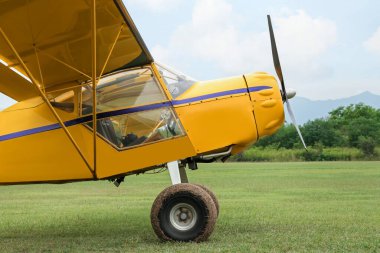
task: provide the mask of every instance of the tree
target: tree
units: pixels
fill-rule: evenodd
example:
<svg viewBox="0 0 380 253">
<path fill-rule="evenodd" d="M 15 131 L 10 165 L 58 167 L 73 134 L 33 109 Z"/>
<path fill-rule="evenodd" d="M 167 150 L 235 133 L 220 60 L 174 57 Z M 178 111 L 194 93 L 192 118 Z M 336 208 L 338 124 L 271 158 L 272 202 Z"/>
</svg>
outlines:
<svg viewBox="0 0 380 253">
<path fill-rule="evenodd" d="M 345 141 L 342 135 L 334 128 L 334 124 L 330 120 L 322 119 L 316 119 L 316 120 L 306 122 L 301 129 L 305 142 L 308 146 L 313 146 L 318 143 L 323 145 L 325 147 L 341 146 L 344 145 Z"/>
<path fill-rule="evenodd" d="M 301 127 L 301 131 L 308 146 L 321 145 L 325 147 L 355 147 L 361 149 L 365 155 L 373 155 L 376 145 L 380 145 L 380 110 L 360 103 L 355 105 L 350 105 L 346 107 L 339 107 L 329 113 L 329 117 L 313 120 L 306 123 Z M 289 124 L 285 124 L 276 134 L 259 140 L 257 144 L 259 146 L 265 147 L 269 146 L 277 148 L 293 148 L 302 146 L 297 133 L 293 125 Z"/>
<path fill-rule="evenodd" d="M 340 107 L 330 112 L 330 116 L 328 120 L 332 123 L 334 128 L 338 130 L 343 137 L 347 139 L 347 146 L 354 147 L 359 147 L 359 137 L 361 136 L 371 138 L 376 144 L 380 144 L 380 110 L 371 107 L 360 103 L 361 104 L 352 105 L 345 107 Z"/>
<path fill-rule="evenodd" d="M 286 148 L 288 149 L 293 148 L 298 141 L 298 135 L 293 125 L 289 124 L 285 124 L 276 134 L 260 139 L 256 145 L 259 146 L 265 147 L 270 146 L 276 148 Z"/>
</svg>

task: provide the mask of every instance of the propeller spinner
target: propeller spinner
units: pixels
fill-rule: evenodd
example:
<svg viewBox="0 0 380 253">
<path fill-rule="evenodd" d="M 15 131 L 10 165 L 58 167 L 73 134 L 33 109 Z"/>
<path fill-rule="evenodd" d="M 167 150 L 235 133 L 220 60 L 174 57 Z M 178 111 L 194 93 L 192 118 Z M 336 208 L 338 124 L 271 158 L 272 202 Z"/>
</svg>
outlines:
<svg viewBox="0 0 380 253">
<path fill-rule="evenodd" d="M 286 90 L 282 71 L 278 53 L 275 38 L 271 21 L 270 15 L 267 15 L 271 42 L 272 53 L 274 65 L 276 72 L 281 84 L 282 96 L 283 102 L 287 104 L 286 105 L 288 112 L 293 124 L 295 127 L 301 140 L 303 145 L 304 145 L 305 149 L 307 149 L 307 147 L 305 143 L 300 130 L 296 121 L 296 119 L 291 107 Z M 290 92 L 292 93 L 290 98 L 294 97 L 295 93 L 296 92 Z"/>
</svg>

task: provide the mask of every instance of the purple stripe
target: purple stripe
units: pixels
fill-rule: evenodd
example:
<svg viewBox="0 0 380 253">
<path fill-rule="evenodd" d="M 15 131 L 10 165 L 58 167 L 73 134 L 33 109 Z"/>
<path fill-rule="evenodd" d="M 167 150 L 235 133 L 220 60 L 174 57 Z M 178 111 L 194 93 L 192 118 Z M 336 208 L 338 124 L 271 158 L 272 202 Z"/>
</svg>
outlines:
<svg viewBox="0 0 380 253">
<path fill-rule="evenodd" d="M 92 120 L 92 114 L 91 116 L 87 116 L 80 118 L 75 119 L 73 120 L 67 121 L 64 123 L 66 127 L 68 127 L 84 123 Z"/>
<path fill-rule="evenodd" d="M 26 130 L 1 136 L 0 137 L 0 141 L 3 141 L 21 137 L 34 134 L 48 131 L 55 130 L 60 128 L 60 125 L 58 124 L 51 124 L 53 125 L 44 126 Z"/>
<path fill-rule="evenodd" d="M 97 118 L 100 119 L 106 118 L 114 116 L 118 116 L 128 114 L 144 111 L 152 110 L 161 108 L 166 107 L 168 107 L 172 105 L 171 102 L 163 102 L 163 103 L 148 105 L 131 108 L 113 111 L 101 113 L 97 114 Z"/>
<path fill-rule="evenodd" d="M 172 106 L 171 102 L 165 102 L 163 103 L 155 104 L 137 107 L 108 112 L 101 113 L 97 114 L 99 120 L 100 119 L 107 118 L 112 116 L 116 116 L 128 114 L 138 112 L 145 111 L 167 107 Z M 0 141 L 4 141 L 25 136 L 58 129 L 62 128 L 58 123 L 26 130 L 1 136 L 0 137 Z M 92 115 L 79 118 L 64 122 L 65 126 L 68 127 L 73 126 L 87 122 L 92 121 Z"/>
<path fill-rule="evenodd" d="M 247 88 L 241 88 L 243 89 L 238 89 L 226 91 L 219 92 L 205 95 L 195 97 L 186 99 L 178 100 L 174 100 L 172 101 L 173 105 L 178 105 L 190 103 L 199 101 L 207 99 L 217 98 L 218 97 L 232 95 L 236 94 L 247 93 L 248 92 Z"/>
<path fill-rule="evenodd" d="M 209 94 L 181 100 L 174 100 L 172 101 L 173 105 L 180 105 L 200 101 L 207 99 L 217 98 L 223 96 L 227 96 L 231 95 L 240 94 L 251 92 L 255 92 L 267 89 L 271 89 L 273 87 L 267 86 L 258 86 L 254 87 L 244 88 L 238 89 L 225 91 L 214 93 Z"/>
<path fill-rule="evenodd" d="M 270 86 L 256 86 L 254 87 L 250 87 L 248 88 L 249 92 L 257 92 L 263 90 L 272 89 L 272 87 Z"/>
<path fill-rule="evenodd" d="M 219 97 L 224 96 L 239 94 L 250 92 L 255 92 L 267 89 L 273 88 L 269 86 L 257 86 L 255 87 L 245 88 L 226 91 L 209 94 L 186 99 L 178 100 L 149 105 L 140 106 L 132 108 L 118 110 L 109 112 L 105 112 L 97 114 L 97 118 L 100 119 L 128 114 L 145 111 L 157 109 L 171 106 L 176 105 L 180 105 Z M 61 128 L 59 124 L 55 123 L 50 125 L 39 127 L 18 132 L 4 135 L 0 137 L 0 141 L 4 141 L 25 136 L 39 133 L 54 130 Z M 63 123 L 68 127 L 73 126 L 87 122 L 92 121 L 92 115 L 70 120 Z"/>
</svg>

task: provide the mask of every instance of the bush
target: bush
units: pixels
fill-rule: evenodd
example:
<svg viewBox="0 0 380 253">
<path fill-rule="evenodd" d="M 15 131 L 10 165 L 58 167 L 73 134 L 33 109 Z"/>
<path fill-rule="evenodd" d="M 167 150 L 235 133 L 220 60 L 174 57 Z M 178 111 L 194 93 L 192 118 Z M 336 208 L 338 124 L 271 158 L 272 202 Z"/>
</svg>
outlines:
<svg viewBox="0 0 380 253">
<path fill-rule="evenodd" d="M 324 149 L 324 154 L 325 160 L 330 161 L 344 161 L 359 160 L 363 160 L 363 156 L 359 149 L 353 148 L 342 148 L 336 147 L 334 148 L 328 148 Z"/>
<path fill-rule="evenodd" d="M 342 147 L 324 148 L 319 143 L 313 147 L 309 147 L 307 151 L 303 149 L 287 149 L 283 148 L 277 149 L 272 147 L 272 148 L 253 147 L 240 154 L 231 157 L 228 161 L 255 162 L 269 162 L 302 161 L 340 161 L 363 160 L 380 160 L 380 147 L 374 149 L 374 154 L 370 157 L 366 156 L 362 151 L 356 148 L 346 148 Z"/>
<path fill-rule="evenodd" d="M 313 149 L 308 149 L 310 150 L 305 150 L 301 153 L 300 158 L 301 160 L 308 161 L 323 161 L 322 151 Z"/>
</svg>

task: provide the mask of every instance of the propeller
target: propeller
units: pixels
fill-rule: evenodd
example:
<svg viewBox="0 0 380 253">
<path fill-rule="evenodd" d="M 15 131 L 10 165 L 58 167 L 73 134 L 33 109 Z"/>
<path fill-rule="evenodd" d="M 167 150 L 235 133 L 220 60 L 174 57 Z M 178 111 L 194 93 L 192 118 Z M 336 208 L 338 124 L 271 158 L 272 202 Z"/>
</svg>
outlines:
<svg viewBox="0 0 380 253">
<path fill-rule="evenodd" d="M 277 48 L 275 38 L 271 21 L 270 15 L 267 15 L 271 43 L 272 53 L 274 65 L 276 72 L 281 84 L 282 95 L 282 99 L 285 104 L 286 102 L 286 105 L 288 112 L 293 124 L 295 127 L 302 143 L 306 150 L 308 148 L 307 147 L 304 141 L 303 137 L 296 121 L 296 119 L 290 104 L 286 90 L 282 71 L 280 62 Z"/>
</svg>

